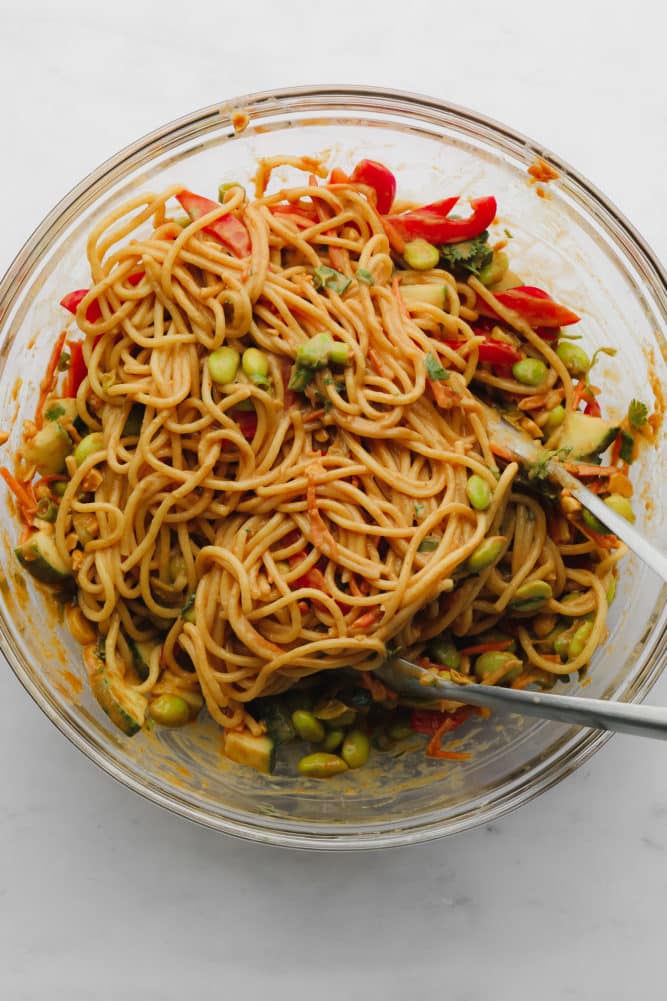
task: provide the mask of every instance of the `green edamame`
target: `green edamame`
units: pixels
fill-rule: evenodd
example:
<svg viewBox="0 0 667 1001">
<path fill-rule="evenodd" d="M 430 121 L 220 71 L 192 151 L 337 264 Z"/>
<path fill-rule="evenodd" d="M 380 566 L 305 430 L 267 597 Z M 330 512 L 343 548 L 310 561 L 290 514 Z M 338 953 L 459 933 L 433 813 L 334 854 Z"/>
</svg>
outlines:
<svg viewBox="0 0 667 1001">
<path fill-rule="evenodd" d="M 466 486 L 466 493 L 471 504 L 476 510 L 483 511 L 487 509 L 491 502 L 492 494 L 489 485 L 485 479 L 477 474 L 474 474 L 468 478 Z"/>
<path fill-rule="evenodd" d="M 352 730 L 344 738 L 341 754 L 344 761 L 350 769 L 355 769 L 361 767 L 367 762 L 370 752 L 370 742 L 368 737 L 362 730 Z"/>
<path fill-rule="evenodd" d="M 149 714 L 153 720 L 161 726 L 170 727 L 181 727 L 190 720 L 190 705 L 180 696 L 168 694 L 164 694 L 159 696 L 150 703 Z"/>
<path fill-rule="evenodd" d="M 224 346 L 217 349 L 210 354 L 208 358 L 208 368 L 211 379 L 217 384 L 223 385 L 233 382 L 237 374 L 240 362 L 240 357 L 239 353 L 236 349 L 229 346 Z"/>
<path fill-rule="evenodd" d="M 310 712 L 306 710 L 300 709 L 293 712 L 291 717 L 294 727 L 298 734 L 302 739 L 312 743 L 321 743 L 325 737 L 325 729 L 322 723 Z"/>
<path fill-rule="evenodd" d="M 322 752 L 315 752 L 304 757 L 300 760 L 297 767 L 301 774 L 311 777 L 318 778 L 328 778 L 348 770 L 348 765 L 342 758 L 334 754 Z"/>
<path fill-rule="evenodd" d="M 511 673 L 518 675 L 515 669 L 522 669 L 522 662 L 511 651 L 488 651 L 479 655 L 476 659 L 474 665 L 474 672 L 477 678 L 482 681 L 491 676 L 496 676 L 501 672 L 500 677 L 505 678 Z"/>
<path fill-rule="evenodd" d="M 507 542 L 506 536 L 494 536 L 487 538 L 476 548 L 468 559 L 467 564 L 468 570 L 473 573 L 479 573 L 495 564 L 500 557 Z"/>
<path fill-rule="evenodd" d="M 552 597 L 552 588 L 547 582 L 539 580 L 534 580 L 521 585 L 517 590 L 513 598 L 509 604 L 509 608 L 513 611 L 527 612 L 536 610 Z"/>
<path fill-rule="evenodd" d="M 579 377 L 584 376 L 588 371 L 590 367 L 590 359 L 588 355 L 582 348 L 568 340 L 563 340 L 558 345 L 556 349 L 556 353 L 567 369 L 570 374 Z"/>
<path fill-rule="evenodd" d="M 546 365 L 543 361 L 533 358 L 524 358 L 514 364 L 512 368 L 512 374 L 517 381 L 528 386 L 538 386 L 544 382 L 547 376 L 548 370 Z"/>
</svg>

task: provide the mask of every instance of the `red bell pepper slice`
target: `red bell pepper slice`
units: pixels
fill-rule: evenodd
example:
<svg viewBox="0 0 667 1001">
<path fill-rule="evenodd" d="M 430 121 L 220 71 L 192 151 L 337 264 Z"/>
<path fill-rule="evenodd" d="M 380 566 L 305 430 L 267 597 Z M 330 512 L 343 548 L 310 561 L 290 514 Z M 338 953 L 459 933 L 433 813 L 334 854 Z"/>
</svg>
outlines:
<svg viewBox="0 0 667 1001">
<path fill-rule="evenodd" d="M 554 301 L 549 294 L 538 288 L 527 286 L 519 286 L 494 294 L 499 302 L 508 308 L 513 310 L 534 327 L 555 328 L 572 324 L 579 321 L 580 317 L 570 309 Z M 481 307 L 479 300 L 476 308 L 488 315 L 494 315 L 492 310 L 484 303 Z"/>
<path fill-rule="evenodd" d="M 258 425 L 258 419 L 256 413 L 248 411 L 242 411 L 234 414 L 235 419 L 243 435 L 248 441 L 252 441 L 256 433 Z"/>
<path fill-rule="evenodd" d="M 241 258 L 249 256 L 251 252 L 251 243 L 248 231 L 244 223 L 231 213 L 227 213 L 203 228 L 208 233 L 218 238 L 235 256 Z M 214 210 L 220 208 L 220 204 L 184 189 L 175 197 L 193 221 Z"/>
<path fill-rule="evenodd" d="M 435 245 L 459 242 L 474 238 L 484 231 L 493 222 L 497 209 L 496 199 L 491 196 L 471 200 L 472 212 L 468 218 L 462 219 L 449 218 L 449 213 L 458 200 L 458 197 L 450 198 L 398 215 L 387 216 L 389 222 L 402 238 L 408 241 L 421 238 Z"/>
<path fill-rule="evenodd" d="M 83 343 L 79 341 L 69 344 L 70 358 L 69 368 L 63 381 L 63 396 L 67 398 L 72 398 L 76 397 L 79 387 L 87 375 L 87 367 L 83 355 Z"/>
<path fill-rule="evenodd" d="M 433 710 L 419 709 L 413 709 L 410 718 L 410 726 L 415 732 L 431 736 L 435 734 L 446 721 L 450 722 L 449 731 L 461 727 L 471 713 L 469 707 L 463 706 L 450 713 L 445 713 Z"/>
<path fill-rule="evenodd" d="M 381 214 L 389 213 L 396 193 L 396 179 L 392 172 L 383 164 L 373 160 L 363 159 L 355 166 L 351 178 L 353 182 L 366 185 L 374 189 L 376 193 L 376 209 Z"/>
<path fill-rule="evenodd" d="M 88 293 L 90 289 L 79 289 L 68 294 L 60 301 L 60 305 L 62 306 L 74 315 L 76 315 L 78 306 Z M 86 310 L 86 320 L 91 323 L 94 323 L 102 317 L 101 308 L 97 299 L 89 304 Z"/>
<path fill-rule="evenodd" d="M 479 344 L 479 361 L 487 363 L 494 367 L 510 368 L 524 356 L 512 345 L 493 338 L 485 338 L 487 339 Z"/>
</svg>

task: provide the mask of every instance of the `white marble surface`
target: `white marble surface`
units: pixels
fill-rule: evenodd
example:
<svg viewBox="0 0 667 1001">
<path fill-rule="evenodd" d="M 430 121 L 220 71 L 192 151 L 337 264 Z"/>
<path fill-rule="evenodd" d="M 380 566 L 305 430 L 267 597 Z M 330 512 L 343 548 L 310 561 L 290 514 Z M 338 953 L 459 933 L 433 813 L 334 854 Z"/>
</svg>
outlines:
<svg viewBox="0 0 667 1001">
<path fill-rule="evenodd" d="M 96 770 L 41 716 L 8 669 L 0 670 L 2 721 L 0 728 L 0 996 L 12 1001 L 113 1001 L 122 996 L 161 999 L 228 995 L 242 988 L 246 997 L 379 998 L 446 998 L 452 1001 L 662 998 L 667 908 L 667 745 L 618 737 L 565 783 L 490 828 L 425 846 L 376 854 L 332 856 L 286 852 L 234 841 L 188 824 L 143 801 Z M 221 98 L 282 85 L 339 81 L 385 85 L 431 93 L 505 121 L 560 152 L 612 198 L 665 258 L 664 174 L 666 166 L 664 12 L 650 0 L 556 5 L 459 3 L 413 0 L 403 8 L 346 0 L 301 4 L 200 0 L 172 14 L 160 3 L 18 2 L 0 1 L 0 81 L 3 133 L 0 269 L 4 269 L 33 227 L 71 185 L 114 151 L 158 124 Z M 661 681 L 649 701 L 667 703 L 667 680 Z"/>
</svg>

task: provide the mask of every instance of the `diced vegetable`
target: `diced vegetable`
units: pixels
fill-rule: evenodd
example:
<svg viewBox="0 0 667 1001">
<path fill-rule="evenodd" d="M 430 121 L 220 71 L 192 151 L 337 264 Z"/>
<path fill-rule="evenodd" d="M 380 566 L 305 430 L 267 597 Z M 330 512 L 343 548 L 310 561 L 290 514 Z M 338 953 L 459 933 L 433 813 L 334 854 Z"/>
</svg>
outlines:
<svg viewBox="0 0 667 1001">
<path fill-rule="evenodd" d="M 449 372 L 441 365 L 437 355 L 433 352 L 428 352 L 425 357 L 425 365 L 428 378 L 435 381 L 442 381 L 450 378 Z"/>
<path fill-rule="evenodd" d="M 626 498 L 618 494 L 612 494 L 604 499 L 605 504 L 621 516 L 630 522 L 634 524 L 635 516 L 630 501 Z"/>
<path fill-rule="evenodd" d="M 79 387 L 87 375 L 87 367 L 83 355 L 83 342 L 77 341 L 70 344 L 70 363 L 68 371 L 63 382 L 63 393 L 65 397 L 76 397 Z"/>
<path fill-rule="evenodd" d="M 295 739 L 296 733 L 289 709 L 284 699 L 280 697 L 264 697 L 253 703 L 252 710 L 256 717 L 265 724 L 269 735 L 274 741 L 276 745 L 287 743 Z"/>
<path fill-rule="evenodd" d="M 124 680 L 120 674 L 112 671 L 101 658 L 95 645 L 84 646 L 83 657 L 90 683 L 92 693 L 101 707 L 115 725 L 128 736 L 132 736 L 140 730 L 144 724 L 147 706 L 147 699 Z"/>
<path fill-rule="evenodd" d="M 544 605 L 548 600 L 552 598 L 552 589 L 548 582 L 540 580 L 534 580 L 521 585 L 517 590 L 509 605 L 509 609 L 514 612 L 532 612 L 536 611 Z"/>
<path fill-rule="evenodd" d="M 44 407 L 43 412 L 45 420 L 50 421 L 57 421 L 62 425 L 73 424 L 77 417 L 77 413 L 76 400 L 69 398 L 51 398 Z"/>
<path fill-rule="evenodd" d="M 298 709 L 293 712 L 291 717 L 294 728 L 301 739 L 313 743 L 320 743 L 324 740 L 325 734 L 325 729 L 322 723 L 308 710 Z"/>
<path fill-rule="evenodd" d="M 441 309 L 445 309 L 447 298 L 447 291 L 446 286 L 433 284 L 405 284 L 399 286 L 401 297 L 409 304 L 413 302 L 427 303 Z"/>
<path fill-rule="evenodd" d="M 74 451 L 74 457 L 78 466 L 82 465 L 88 458 L 104 449 L 103 434 L 100 432 L 94 432 L 81 439 Z"/>
<path fill-rule="evenodd" d="M 54 586 L 65 584 L 72 579 L 72 574 L 70 569 L 59 553 L 53 536 L 44 531 L 38 531 L 32 535 L 24 542 L 15 548 L 15 554 L 21 566 L 37 580 L 43 583 Z"/>
<path fill-rule="evenodd" d="M 347 277 L 340 272 L 330 267 L 324 265 L 315 269 L 313 273 L 313 281 L 316 288 L 320 289 L 327 288 L 341 296 L 347 290 L 351 283 L 351 279 Z"/>
<path fill-rule="evenodd" d="M 225 733 L 224 744 L 224 755 L 238 764 L 249 766 L 262 773 L 269 774 L 273 772 L 275 765 L 275 742 L 270 736 L 266 735 L 255 736 L 248 731 L 238 731 L 230 730 Z"/>
<path fill-rule="evenodd" d="M 65 472 L 65 460 L 74 448 L 72 440 L 57 420 L 46 422 L 24 446 L 24 453 L 26 461 L 35 467 L 42 476 L 55 475 Z"/>
<path fill-rule="evenodd" d="M 481 282 L 487 286 L 493 286 L 500 282 L 507 273 L 509 268 L 509 257 L 504 251 L 493 251 L 493 255 L 491 261 L 480 269 L 478 276 Z"/>
<path fill-rule="evenodd" d="M 489 337 L 479 344 L 479 361 L 483 363 L 489 363 L 492 367 L 509 368 L 521 360 L 521 354 L 512 344 Z"/>
<path fill-rule="evenodd" d="M 153 641 L 148 641 L 138 642 L 128 638 L 128 645 L 132 653 L 133 663 L 138 676 L 141 681 L 145 681 L 149 676 L 151 659 L 156 648 L 161 648 L 161 644 Z"/>
<path fill-rule="evenodd" d="M 577 412 L 568 412 L 564 420 L 558 441 L 559 448 L 569 450 L 568 459 L 580 459 L 601 454 L 612 443 L 618 432 L 618 427 L 607 420 Z"/>
<path fill-rule="evenodd" d="M 483 511 L 487 509 L 491 502 L 492 493 L 488 483 L 485 479 L 477 474 L 473 474 L 468 479 L 466 486 L 466 493 L 472 505 L 476 510 Z"/>
</svg>

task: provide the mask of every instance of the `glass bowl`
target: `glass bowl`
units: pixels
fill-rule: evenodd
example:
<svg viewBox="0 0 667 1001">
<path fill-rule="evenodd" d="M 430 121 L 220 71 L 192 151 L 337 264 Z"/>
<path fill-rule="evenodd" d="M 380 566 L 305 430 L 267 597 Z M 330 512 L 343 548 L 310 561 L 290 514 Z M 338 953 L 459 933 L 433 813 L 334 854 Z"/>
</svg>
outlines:
<svg viewBox="0 0 667 1001">
<path fill-rule="evenodd" d="M 603 356 L 595 375 L 604 382 L 603 408 L 620 418 L 632 396 L 645 399 L 667 382 L 665 276 L 643 239 L 605 198 L 559 158 L 506 127 L 436 100 L 402 93 L 351 87 L 320 87 L 251 95 L 201 110 L 157 130 L 101 165 L 55 207 L 22 249 L 0 285 L 0 405 L 11 434 L 8 450 L 17 445 L 22 421 L 33 413 L 39 381 L 64 316 L 57 302 L 69 290 L 87 285 L 85 242 L 88 231 L 109 210 L 141 189 L 160 189 L 177 180 L 202 193 L 216 192 L 218 182 L 251 178 L 258 157 L 281 153 L 316 154 L 326 150 L 331 162 L 349 169 L 362 155 L 386 162 L 399 175 L 399 194 L 425 202 L 451 193 L 497 195 L 501 225 L 511 233 L 512 266 L 528 284 L 546 285 L 580 314 L 587 349 L 611 344 L 619 352 L 614 359 Z M 400 756 L 376 755 L 373 766 L 323 783 L 280 772 L 269 778 L 223 759 L 218 728 L 208 721 L 183 730 L 142 733 L 129 740 L 113 727 L 87 691 L 79 648 L 52 607 L 19 569 L 12 552 L 19 528 L 3 502 L 0 517 L 4 543 L 0 550 L 0 638 L 5 655 L 24 687 L 58 728 L 95 763 L 132 789 L 179 814 L 229 834 L 283 846 L 343 849 L 373 848 L 417 842 L 483 824 L 524 803 L 570 773 L 605 742 L 606 734 L 508 715 L 468 724 L 463 741 L 473 757 L 462 762 L 433 762 L 417 752 Z M 661 671 L 666 645 L 665 589 L 637 559 L 630 555 L 623 563 L 618 596 L 611 610 L 608 640 L 595 657 L 585 695 L 635 702 L 645 696 Z M 652 486 L 665 480 L 667 452 L 663 435 L 658 448 L 644 454 L 636 469 L 638 526 L 654 540 L 665 540 L 666 513 Z M 538 154 L 556 168 L 560 177 L 547 185 L 533 184 L 526 170 Z M 239 110 L 248 114 L 248 125 L 237 134 L 233 123 Z"/>
</svg>

